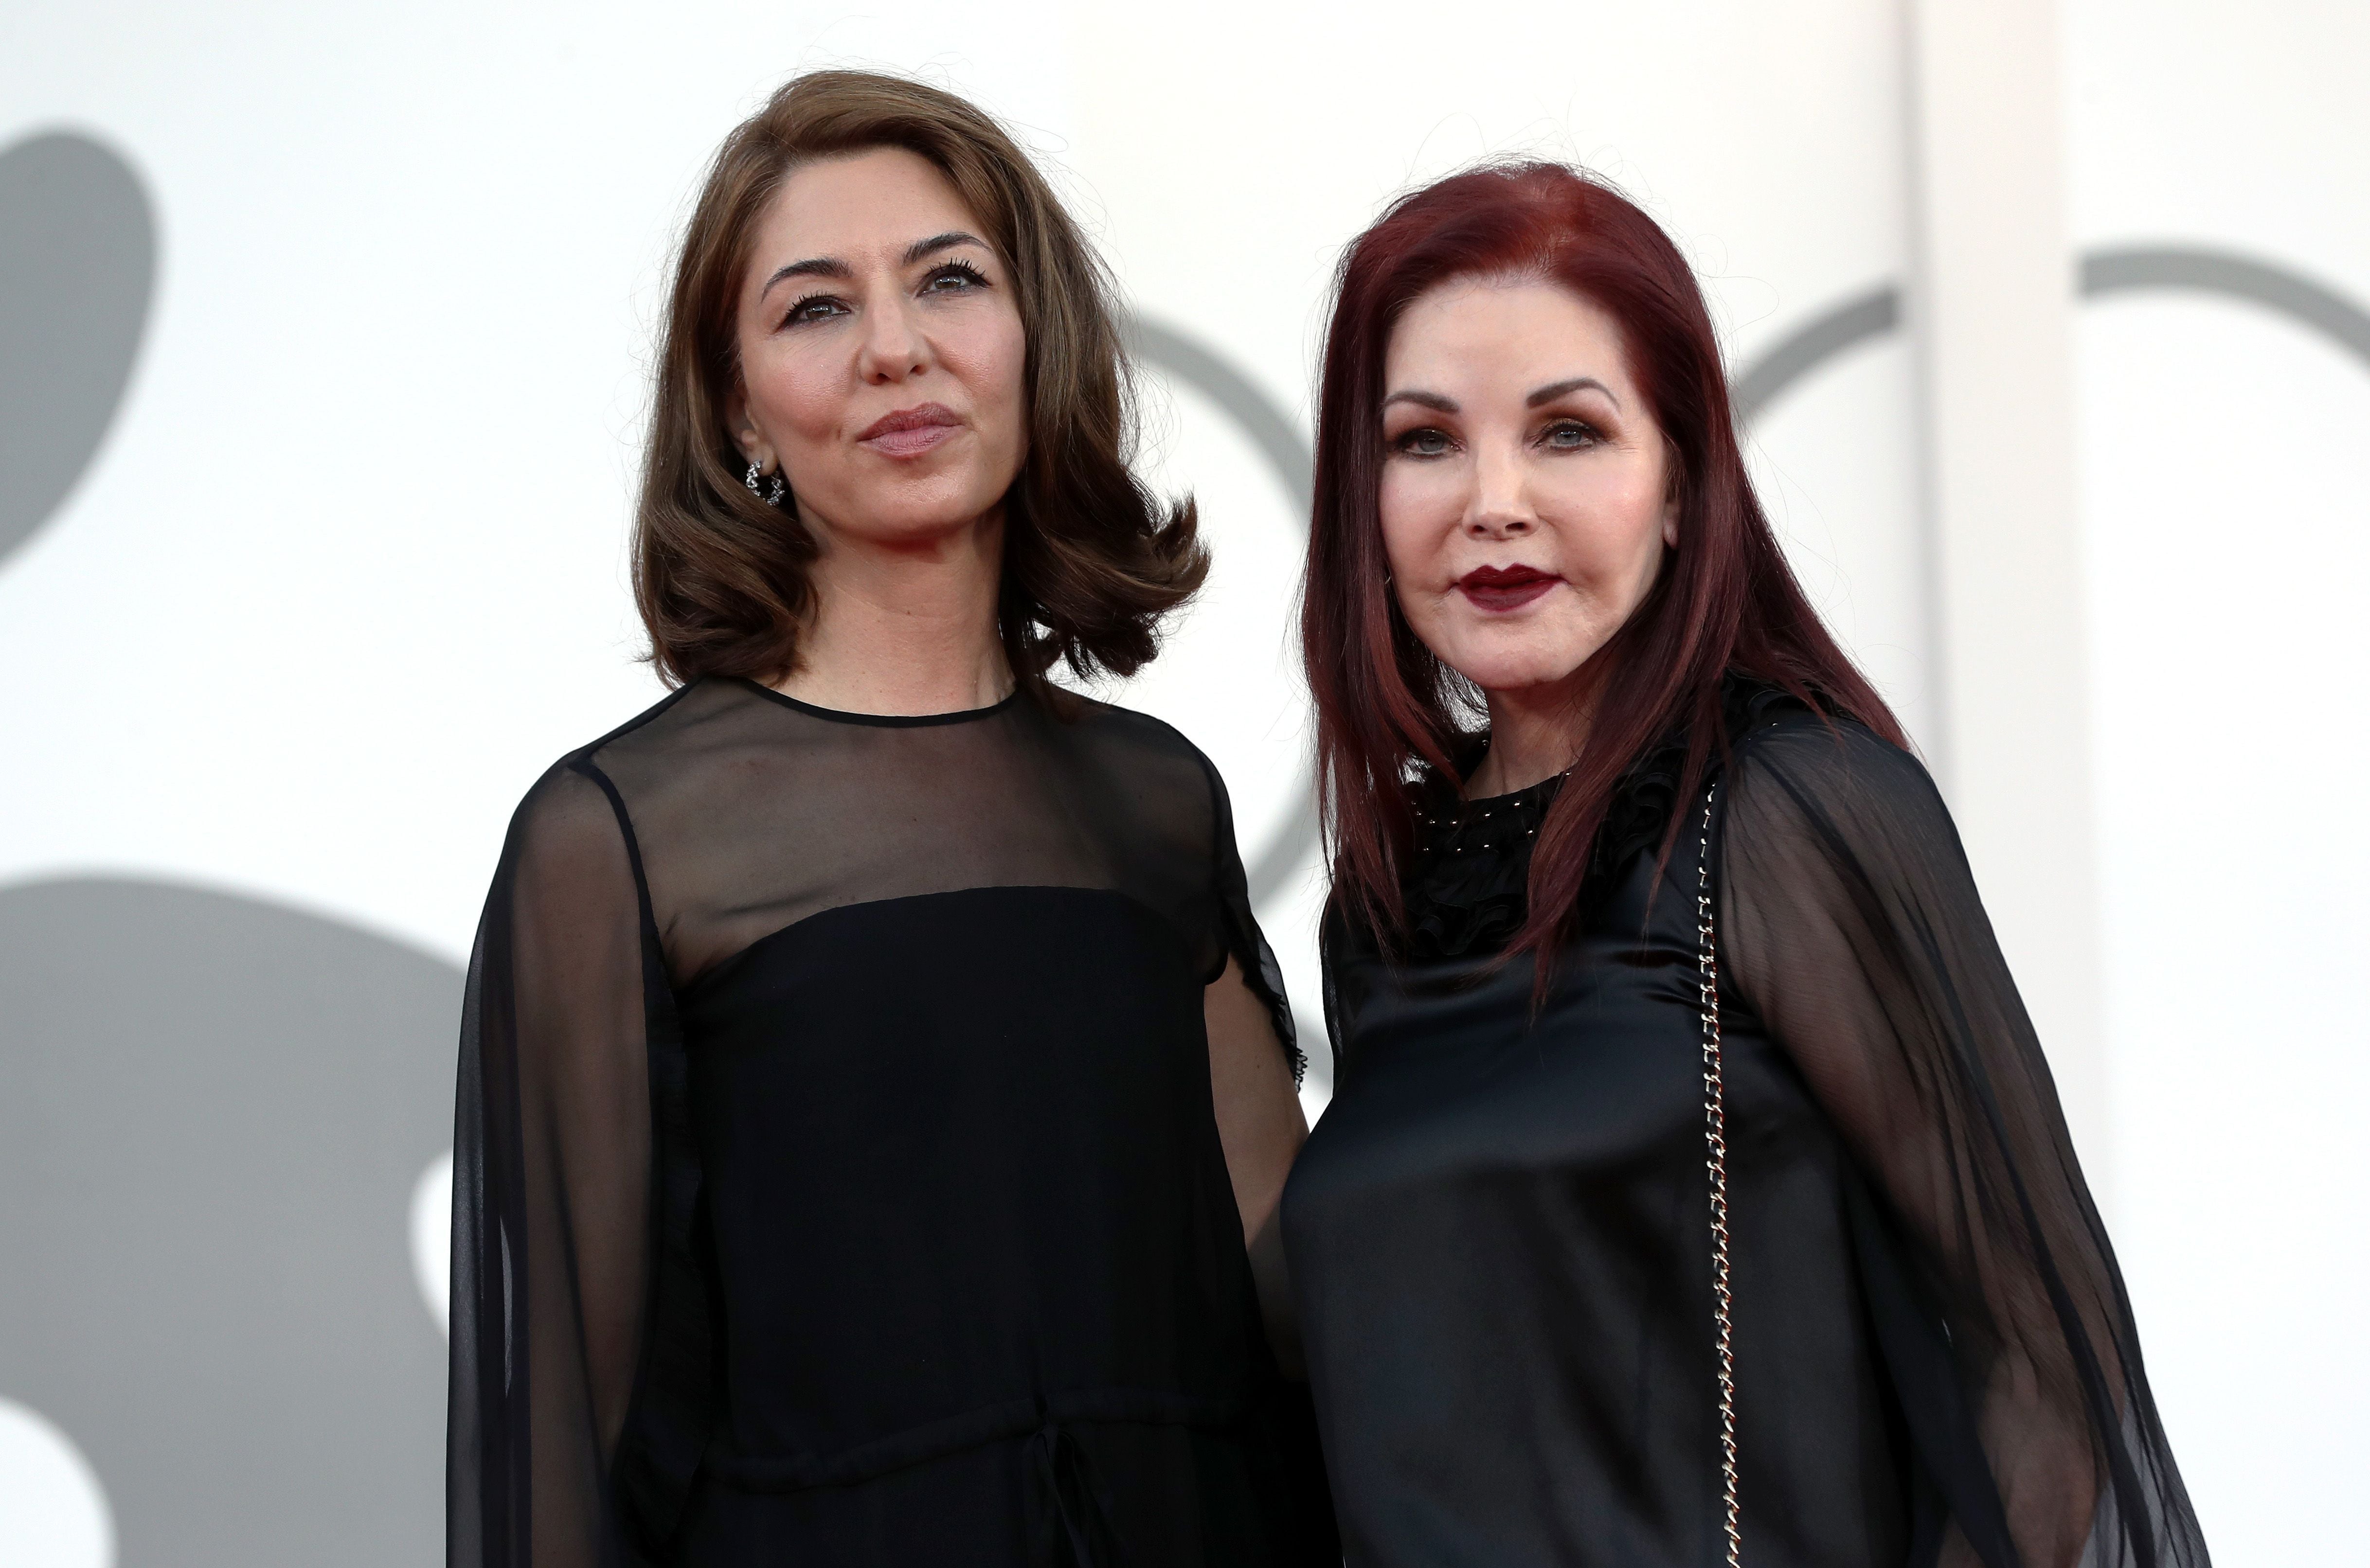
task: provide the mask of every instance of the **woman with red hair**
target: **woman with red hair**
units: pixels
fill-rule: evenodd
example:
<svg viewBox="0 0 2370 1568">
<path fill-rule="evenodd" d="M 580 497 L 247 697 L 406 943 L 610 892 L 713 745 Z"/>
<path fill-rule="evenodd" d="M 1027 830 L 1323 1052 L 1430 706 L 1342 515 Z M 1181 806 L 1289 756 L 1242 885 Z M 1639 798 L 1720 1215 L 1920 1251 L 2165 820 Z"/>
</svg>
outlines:
<svg viewBox="0 0 2370 1568">
<path fill-rule="evenodd" d="M 1286 1188 L 1285 1237 L 1349 1563 L 1606 1565 L 2203 1564 L 2207 1557 L 2149 1393 L 2129 1303 L 2031 1026 L 1994 940 L 1947 810 L 1885 704 L 1819 622 L 1782 556 L 1743 466 L 1715 337 L 1693 273 L 1656 223 L 1607 186 L 1551 164 L 1508 164 L 1458 175 L 1401 200 L 1347 252 L 1324 361 L 1304 624 L 1335 882 L 1323 940 L 1337 1093 Z"/>
</svg>

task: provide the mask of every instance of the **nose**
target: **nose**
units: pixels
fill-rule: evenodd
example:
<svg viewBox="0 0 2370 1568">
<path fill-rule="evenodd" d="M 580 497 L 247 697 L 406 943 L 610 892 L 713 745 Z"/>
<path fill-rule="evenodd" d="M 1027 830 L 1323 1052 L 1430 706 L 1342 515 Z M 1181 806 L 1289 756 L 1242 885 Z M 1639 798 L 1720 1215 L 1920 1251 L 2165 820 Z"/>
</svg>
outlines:
<svg viewBox="0 0 2370 1568">
<path fill-rule="evenodd" d="M 928 369 L 927 341 L 915 326 L 902 291 L 891 291 L 888 298 L 875 303 L 866 311 L 864 330 L 858 351 L 857 372 L 865 383 L 874 385 L 892 384 Z"/>
<path fill-rule="evenodd" d="M 1473 487 L 1462 526 L 1468 538 L 1500 541 L 1525 536 L 1538 528 L 1538 518 L 1527 492 L 1524 467 L 1518 453 L 1490 443 L 1478 452 Z"/>
</svg>

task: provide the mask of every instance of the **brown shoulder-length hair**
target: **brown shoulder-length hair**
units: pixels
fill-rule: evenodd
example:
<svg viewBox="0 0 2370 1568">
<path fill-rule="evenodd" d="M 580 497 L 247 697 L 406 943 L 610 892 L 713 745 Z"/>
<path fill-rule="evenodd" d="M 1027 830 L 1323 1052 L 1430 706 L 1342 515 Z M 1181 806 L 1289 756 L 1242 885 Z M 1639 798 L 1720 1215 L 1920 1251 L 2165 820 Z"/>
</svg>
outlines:
<svg viewBox="0 0 2370 1568">
<path fill-rule="evenodd" d="M 710 166 L 680 248 L 662 343 L 634 541 L 635 591 L 657 669 L 673 684 L 712 674 L 774 679 L 792 670 L 814 600 L 808 570 L 818 545 L 797 514 L 795 492 L 772 508 L 744 486 L 744 464 L 724 416 L 739 377 L 736 304 L 758 220 L 793 170 L 816 160 L 893 146 L 917 154 L 938 168 L 974 212 L 1007 267 L 1026 335 L 1026 453 L 1007 504 L 999 633 L 1015 670 L 1026 679 L 1064 659 L 1077 675 L 1130 674 L 1155 657 L 1158 619 L 1196 591 L 1209 567 L 1191 498 L 1164 507 L 1133 475 L 1133 390 L 1109 272 L 1038 169 L 994 118 L 955 95 L 896 76 L 834 69 L 796 77 L 727 137 Z"/>
<path fill-rule="evenodd" d="M 1349 247 L 1340 269 L 1320 380 L 1312 523 L 1301 613 L 1304 653 L 1316 707 L 1318 770 L 1336 898 L 1390 943 L 1405 921 L 1400 880 L 1411 849 L 1414 802 L 1409 784 L 1428 769 L 1452 779 L 1473 738 L 1459 719 L 1475 712 L 1479 694 L 1413 635 L 1390 588 L 1378 514 L 1385 356 L 1395 324 L 1418 295 L 1450 278 L 1524 273 L 1551 280 L 1596 303 L 1619 323 L 1629 370 L 1669 445 L 1681 505 L 1677 534 L 1645 600 L 1593 661 L 1589 738 L 1540 829 L 1529 872 L 1527 919 L 1507 951 L 1547 956 L 1576 909 L 1593 843 L 1621 775 L 1668 734 L 1685 729 L 1681 800 L 1695 799 L 1720 745 L 1722 680 L 1731 671 L 1778 686 L 1831 716 L 1854 717 L 1896 745 L 1906 743 L 1893 715 L 1820 622 L 1784 558 L 1743 464 L 1717 338 L 1695 276 L 1672 241 L 1648 215 L 1605 182 L 1555 164 L 1516 160 L 1467 170 L 1402 198 Z M 1674 819 L 1662 843 L 1666 857 L 1681 823 Z"/>
</svg>

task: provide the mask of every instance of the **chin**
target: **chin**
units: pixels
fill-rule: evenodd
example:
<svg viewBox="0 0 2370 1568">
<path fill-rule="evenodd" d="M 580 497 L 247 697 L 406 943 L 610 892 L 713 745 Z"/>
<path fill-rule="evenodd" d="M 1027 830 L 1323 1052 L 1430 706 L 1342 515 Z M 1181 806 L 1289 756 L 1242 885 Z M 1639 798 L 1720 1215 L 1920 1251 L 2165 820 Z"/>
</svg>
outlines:
<svg viewBox="0 0 2370 1568">
<path fill-rule="evenodd" d="M 1511 694 L 1551 688 L 1568 679 L 1574 672 L 1568 669 L 1551 672 L 1541 672 L 1529 670 L 1504 670 L 1486 667 L 1475 672 L 1458 671 L 1487 694 Z"/>
<path fill-rule="evenodd" d="M 1531 649 L 1458 650 L 1460 657 L 1444 660 L 1459 674 L 1486 692 L 1513 692 L 1554 686 L 1570 681 L 1587 661 L 1588 652 L 1545 653 Z"/>
<path fill-rule="evenodd" d="M 868 531 L 885 538 L 915 541 L 958 532 L 972 525 L 996 507 L 1002 493 L 970 485 L 938 485 L 924 482 L 902 496 L 892 493 L 873 512 Z"/>
</svg>

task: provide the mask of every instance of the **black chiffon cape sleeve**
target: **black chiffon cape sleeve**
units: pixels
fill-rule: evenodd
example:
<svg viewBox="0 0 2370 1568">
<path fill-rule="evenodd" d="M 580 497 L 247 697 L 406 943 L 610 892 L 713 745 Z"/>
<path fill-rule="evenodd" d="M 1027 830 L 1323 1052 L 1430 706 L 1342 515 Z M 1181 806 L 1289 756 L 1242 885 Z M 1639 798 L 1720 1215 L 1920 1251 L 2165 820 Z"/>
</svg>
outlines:
<svg viewBox="0 0 2370 1568">
<path fill-rule="evenodd" d="M 1800 716 L 1746 736 L 1731 765 L 1720 824 L 1720 929 L 1724 989 L 1758 1016 L 1789 1057 L 1854 1155 L 1865 1186 L 1849 1203 L 1870 1309 L 1923 1469 L 1943 1494 L 1939 1562 L 1997 1568 L 2059 1568 L 2077 1563 L 2202 1566 L 2208 1556 L 2148 1391 L 2130 1302 L 2075 1153 L 2040 1044 L 2003 959 L 1947 809 L 1921 764 L 1859 727 Z M 1740 1355 L 1748 1355 L 1752 1303 L 1738 1301 Z"/>
<path fill-rule="evenodd" d="M 570 1568 L 645 1561 L 620 1528 L 612 1472 L 643 1356 L 656 1234 L 651 1106 L 652 1029 L 667 1029 L 671 1006 L 624 809 L 599 772 L 581 759 L 554 768 L 515 815 L 477 938 L 466 994 L 455 1134 L 448 1456 L 448 1562 L 452 1568 Z"/>
</svg>

